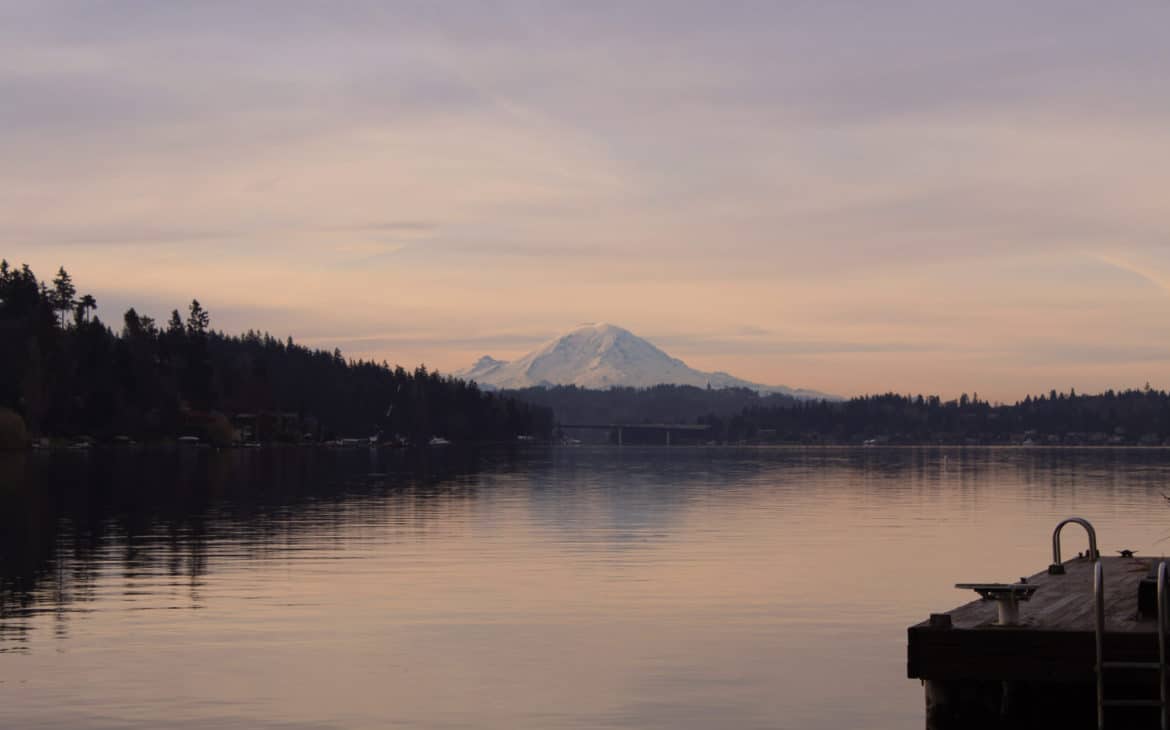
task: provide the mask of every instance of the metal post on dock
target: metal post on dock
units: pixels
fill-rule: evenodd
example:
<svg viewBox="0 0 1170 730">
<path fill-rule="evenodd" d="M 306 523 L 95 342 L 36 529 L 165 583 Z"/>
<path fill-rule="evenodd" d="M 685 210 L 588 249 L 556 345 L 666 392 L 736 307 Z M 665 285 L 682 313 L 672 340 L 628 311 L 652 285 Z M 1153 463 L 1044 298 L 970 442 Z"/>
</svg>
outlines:
<svg viewBox="0 0 1170 730">
<path fill-rule="evenodd" d="M 1157 624 L 1159 648 L 1159 674 L 1160 696 L 1161 705 L 1160 710 L 1162 730 L 1170 730 L 1170 707 L 1168 707 L 1167 666 L 1167 595 L 1167 563 L 1163 561 L 1159 563 L 1157 571 Z"/>
<path fill-rule="evenodd" d="M 959 687 L 957 683 L 937 680 L 924 680 L 926 726 L 927 730 L 948 730 L 957 726 L 960 714 L 959 707 Z"/>
<path fill-rule="evenodd" d="M 1103 650 L 1105 626 L 1104 593 L 1103 572 L 1102 564 L 1099 560 L 1094 564 L 1093 579 L 1093 596 L 1095 631 L 1095 662 L 1098 730 L 1105 730 L 1104 656 Z M 1059 525 L 1054 544 L 1054 564 L 1059 564 Z"/>
</svg>

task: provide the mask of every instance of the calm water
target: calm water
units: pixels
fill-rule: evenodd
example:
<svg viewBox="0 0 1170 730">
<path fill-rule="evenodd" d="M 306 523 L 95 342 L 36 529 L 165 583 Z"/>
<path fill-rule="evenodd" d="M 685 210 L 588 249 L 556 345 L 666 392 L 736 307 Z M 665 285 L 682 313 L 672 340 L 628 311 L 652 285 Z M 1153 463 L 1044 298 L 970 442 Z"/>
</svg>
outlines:
<svg viewBox="0 0 1170 730">
<path fill-rule="evenodd" d="M 0 728 L 866 728 L 916 728 L 922 725 L 921 687 L 905 677 L 905 626 L 968 599 L 950 586 L 956 581 L 1011 580 L 1048 564 L 1050 529 L 1064 515 L 1084 515 L 1096 523 L 1104 550 L 1170 551 L 1170 508 L 1158 493 L 1170 489 L 1168 451 L 578 449 L 443 454 L 311 450 L 108 452 L 5 456 L 0 465 Z M 1085 541 L 1070 530 L 1065 549 L 1082 550 Z"/>
</svg>

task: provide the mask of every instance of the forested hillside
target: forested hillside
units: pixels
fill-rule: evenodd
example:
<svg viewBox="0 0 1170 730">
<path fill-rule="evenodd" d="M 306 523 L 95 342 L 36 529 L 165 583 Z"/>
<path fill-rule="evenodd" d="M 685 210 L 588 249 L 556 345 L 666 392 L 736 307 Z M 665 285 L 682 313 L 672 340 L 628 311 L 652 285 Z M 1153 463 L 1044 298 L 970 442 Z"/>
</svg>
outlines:
<svg viewBox="0 0 1170 730">
<path fill-rule="evenodd" d="M 604 390 L 582 388 L 570 386 L 535 387 L 501 392 L 523 401 L 551 409 L 559 423 L 693 423 L 698 416 L 730 417 L 748 408 L 785 408 L 799 402 L 795 397 L 783 394 L 762 395 L 748 388 L 702 388 L 685 385 L 660 385 L 648 388 L 616 387 Z"/>
<path fill-rule="evenodd" d="M 1055 445 L 1170 445 L 1170 393 L 1147 388 L 1088 395 L 1053 391 L 1011 404 L 992 404 L 973 395 L 946 402 L 937 396 L 912 396 L 893 394 L 859 397 L 842 403 L 806 402 L 783 408 L 753 407 L 730 419 L 706 418 L 726 440 L 753 440 L 787 442 L 874 443 L 1014 444 Z"/>
<path fill-rule="evenodd" d="M 704 424 L 711 427 L 700 438 L 721 443 L 950 444 L 1119 445 L 1170 445 L 1170 394 L 1150 388 L 1086 395 L 1053 391 L 1012 404 L 992 404 L 974 395 L 946 401 L 939 397 L 890 394 L 858 397 L 843 402 L 798 400 L 784 395 L 760 395 L 748 389 L 704 389 L 687 386 L 664 385 L 646 389 L 624 388 L 593 390 L 568 386 L 507 391 L 513 397 L 551 409 L 560 424 Z"/>
<path fill-rule="evenodd" d="M 193 434 L 222 443 L 244 424 L 256 439 L 293 441 L 341 436 L 400 435 L 417 444 L 435 435 L 458 441 L 511 440 L 522 434 L 548 435 L 553 421 L 548 410 L 482 391 L 473 385 L 419 367 L 411 371 L 381 363 L 346 360 L 339 351 L 325 352 L 255 332 L 233 337 L 212 329 L 210 314 L 194 300 L 183 317 L 176 309 L 164 324 L 131 309 L 122 314 L 117 332 L 97 317 L 98 302 L 90 295 L 80 295 L 63 267 L 51 283 L 40 282 L 28 267 L 15 268 L 0 262 L 0 411 L 10 411 L 0 422 L 0 430 L 26 429 L 33 436 L 153 439 Z M 25 423 L 14 423 L 13 410 Z"/>
</svg>

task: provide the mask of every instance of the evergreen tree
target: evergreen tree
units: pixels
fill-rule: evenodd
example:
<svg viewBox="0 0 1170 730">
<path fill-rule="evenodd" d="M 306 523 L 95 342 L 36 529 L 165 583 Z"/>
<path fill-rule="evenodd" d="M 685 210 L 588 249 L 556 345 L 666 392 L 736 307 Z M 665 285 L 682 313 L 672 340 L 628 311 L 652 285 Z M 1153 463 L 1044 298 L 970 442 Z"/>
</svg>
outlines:
<svg viewBox="0 0 1170 730">
<path fill-rule="evenodd" d="M 76 288 L 73 283 L 71 277 L 62 266 L 53 281 L 52 300 L 52 308 L 59 313 L 61 327 L 65 328 L 65 316 L 74 309 L 75 302 Z"/>
<path fill-rule="evenodd" d="M 210 314 L 203 309 L 198 300 L 192 300 L 189 309 L 189 315 L 187 320 L 186 329 L 188 335 L 198 338 L 202 337 L 207 333 L 210 322 Z"/>
<path fill-rule="evenodd" d="M 82 321 L 89 322 L 89 312 L 97 309 L 97 304 L 95 298 L 89 294 L 85 294 L 76 302 L 76 319 L 79 323 Z"/>
</svg>

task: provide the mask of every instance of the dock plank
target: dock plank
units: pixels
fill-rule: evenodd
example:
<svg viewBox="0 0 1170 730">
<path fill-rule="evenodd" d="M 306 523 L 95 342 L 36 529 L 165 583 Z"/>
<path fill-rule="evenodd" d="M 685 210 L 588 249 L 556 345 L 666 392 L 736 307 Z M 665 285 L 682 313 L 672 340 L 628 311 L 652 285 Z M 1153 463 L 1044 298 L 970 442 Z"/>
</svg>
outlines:
<svg viewBox="0 0 1170 730">
<path fill-rule="evenodd" d="M 1095 659 L 1093 591 L 1093 561 L 1082 558 L 1066 561 L 1064 575 L 1049 575 L 1046 570 L 1026 579 L 1038 588 L 1031 600 L 1020 604 L 1020 625 L 1008 627 L 996 626 L 997 608 L 993 601 L 975 600 L 948 611 L 952 628 L 934 628 L 928 620 L 909 628 L 908 676 L 924 679 L 1007 679 L 1073 681 L 1092 679 Z M 1156 621 L 1137 615 L 1138 583 L 1161 558 L 1107 557 L 1102 558 L 1106 604 L 1106 650 L 1111 659 L 1122 661 L 1149 661 L 1157 658 Z"/>
<path fill-rule="evenodd" d="M 1029 577 L 1027 582 L 1037 586 L 1037 592 L 1031 600 L 1021 605 L 1021 625 L 1045 631 L 1093 631 L 1093 562 L 1086 559 L 1074 559 L 1065 563 L 1066 574 L 1050 575 L 1045 571 Z M 1106 625 L 1108 631 L 1156 631 L 1154 621 L 1137 617 L 1137 599 L 1138 583 L 1148 572 L 1155 560 L 1143 558 L 1118 558 L 1102 557 L 1106 602 Z M 988 627 L 995 622 L 997 613 L 994 602 L 977 599 L 949 611 L 954 627 L 961 630 Z"/>
</svg>

